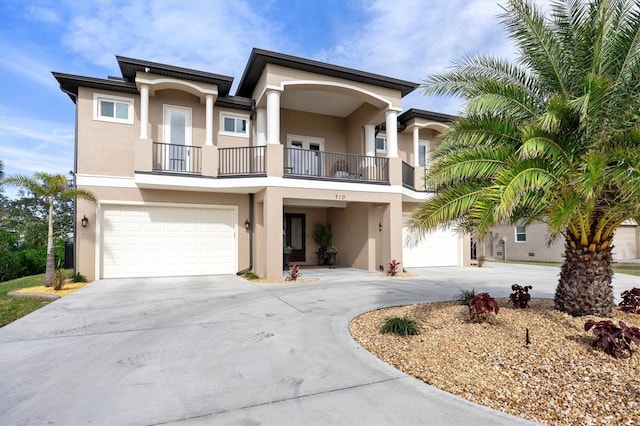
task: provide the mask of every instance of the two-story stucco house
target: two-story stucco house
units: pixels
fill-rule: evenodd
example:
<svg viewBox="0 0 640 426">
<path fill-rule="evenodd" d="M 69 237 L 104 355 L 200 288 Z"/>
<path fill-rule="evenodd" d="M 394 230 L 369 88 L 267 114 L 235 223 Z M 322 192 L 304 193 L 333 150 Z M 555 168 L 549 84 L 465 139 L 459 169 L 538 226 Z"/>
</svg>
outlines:
<svg viewBox="0 0 640 426">
<path fill-rule="evenodd" d="M 76 215 L 76 269 L 90 278 L 228 274 L 250 269 L 262 277 L 281 278 L 283 245 L 292 245 L 291 263 L 310 266 L 317 263 L 313 231 L 316 224 L 330 226 L 338 250 L 337 265 L 378 271 L 395 258 L 407 267 L 461 265 L 463 257 L 463 237 L 452 231 L 433 232 L 417 247 L 404 247 L 405 221 L 417 204 L 430 196 L 421 180 L 430 155 L 452 116 L 413 109 L 403 111 L 402 98 L 417 88 L 415 83 L 269 51 L 253 49 L 234 96 L 230 94 L 233 77 L 117 56 L 123 77 L 96 78 L 53 72 L 62 89 L 76 105 L 75 179 L 79 188 L 92 191 L 99 198 L 98 206 L 79 200 Z"/>
</svg>

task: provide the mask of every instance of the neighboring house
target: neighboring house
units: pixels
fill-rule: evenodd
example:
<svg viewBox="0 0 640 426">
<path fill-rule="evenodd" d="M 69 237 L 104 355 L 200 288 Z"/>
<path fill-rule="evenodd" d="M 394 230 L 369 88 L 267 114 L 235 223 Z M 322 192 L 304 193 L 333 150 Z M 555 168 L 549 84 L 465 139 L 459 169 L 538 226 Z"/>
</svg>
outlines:
<svg viewBox="0 0 640 426">
<path fill-rule="evenodd" d="M 481 241 L 477 243 L 476 255 L 495 259 L 508 260 L 558 262 L 563 262 L 564 246 L 564 239 L 560 238 L 551 245 L 547 245 L 548 227 L 540 221 L 529 225 L 500 226 L 495 228 Z M 640 258 L 640 228 L 634 221 L 626 221 L 618 228 L 614 236 L 612 253 L 615 261 Z"/>
<path fill-rule="evenodd" d="M 81 201 L 77 202 L 76 269 L 90 278 L 226 274 L 249 269 L 266 278 L 282 277 L 282 245 L 292 245 L 291 263 L 310 266 L 317 263 L 313 231 L 315 224 L 330 225 L 338 252 L 337 265 L 373 270 L 384 269 L 391 259 L 398 259 L 405 267 L 462 265 L 464 238 L 451 231 L 439 231 L 427 236 L 417 247 L 403 247 L 406 219 L 419 203 L 431 196 L 421 180 L 430 155 L 452 116 L 413 109 L 402 113 L 402 98 L 417 88 L 415 83 L 254 48 L 234 96 L 230 94 L 233 77 L 117 56 L 123 77 L 95 78 L 53 72 L 61 87 L 76 105 L 76 181 L 79 188 L 92 191 L 99 200 L 97 206 Z"/>
</svg>

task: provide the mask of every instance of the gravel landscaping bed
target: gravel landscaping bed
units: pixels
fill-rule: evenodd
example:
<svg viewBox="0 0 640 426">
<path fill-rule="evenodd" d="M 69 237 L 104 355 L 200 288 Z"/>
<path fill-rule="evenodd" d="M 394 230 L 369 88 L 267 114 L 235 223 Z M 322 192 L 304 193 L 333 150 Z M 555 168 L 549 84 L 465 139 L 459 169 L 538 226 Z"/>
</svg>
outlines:
<svg viewBox="0 0 640 426">
<path fill-rule="evenodd" d="M 431 385 L 469 400 L 529 420 L 551 425 L 640 425 L 640 353 L 624 358 L 615 358 L 592 346 L 592 331 L 584 332 L 584 323 L 589 319 L 599 319 L 591 316 L 576 318 L 553 309 L 553 300 L 533 300 L 529 309 L 511 309 L 507 299 L 498 299 L 500 311 L 486 323 L 476 324 L 468 322 L 468 308 L 454 302 L 413 305 L 372 311 L 354 319 L 350 326 L 351 334 L 360 345 L 387 363 Z M 406 316 L 417 321 L 422 327 L 421 335 L 405 337 L 379 332 L 386 317 Z M 613 318 L 615 323 L 622 319 L 628 326 L 640 326 L 640 316 L 616 311 Z M 525 345 L 525 328 L 529 329 L 531 344 Z"/>
</svg>

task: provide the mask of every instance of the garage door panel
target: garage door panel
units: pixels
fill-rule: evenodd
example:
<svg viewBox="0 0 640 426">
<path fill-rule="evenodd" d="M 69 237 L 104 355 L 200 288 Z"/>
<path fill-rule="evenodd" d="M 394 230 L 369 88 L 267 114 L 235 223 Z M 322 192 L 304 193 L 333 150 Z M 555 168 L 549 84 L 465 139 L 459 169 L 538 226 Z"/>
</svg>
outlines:
<svg viewBox="0 0 640 426">
<path fill-rule="evenodd" d="M 459 266 L 459 257 L 460 237 L 456 234 L 455 230 L 438 230 L 425 234 L 420 242 L 414 246 L 407 246 L 406 243 L 409 237 L 408 222 L 410 215 L 405 214 L 403 218 L 403 266 L 408 267 Z"/>
<path fill-rule="evenodd" d="M 116 206 L 103 208 L 103 233 L 102 264 L 104 277 L 130 277 L 234 273 L 237 245 L 235 240 L 236 214 L 234 209 L 195 208 L 181 208 L 150 206 Z"/>
</svg>

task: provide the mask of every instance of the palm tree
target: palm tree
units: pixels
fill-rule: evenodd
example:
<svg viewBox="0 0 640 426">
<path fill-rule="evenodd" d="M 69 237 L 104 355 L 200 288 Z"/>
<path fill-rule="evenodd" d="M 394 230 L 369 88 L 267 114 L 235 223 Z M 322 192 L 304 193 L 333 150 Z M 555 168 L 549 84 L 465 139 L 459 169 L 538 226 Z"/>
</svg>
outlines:
<svg viewBox="0 0 640 426">
<path fill-rule="evenodd" d="M 34 194 L 34 196 L 42 198 L 48 205 L 48 226 L 47 255 L 45 279 L 45 286 L 50 287 L 53 281 L 55 268 L 53 245 L 53 237 L 54 205 L 58 200 L 79 198 L 96 203 L 96 196 L 90 192 L 69 187 L 66 177 L 60 174 L 54 175 L 43 173 L 36 173 L 33 177 L 19 176 L 12 176 L 8 177 L 1 182 L 4 184 L 8 184 L 23 188 Z"/>
<path fill-rule="evenodd" d="M 434 156 L 434 163 L 425 180 L 436 192 L 435 196 L 421 205 L 414 213 L 410 224 L 415 240 L 429 229 L 455 224 L 463 231 L 484 234 L 497 224 L 544 222 L 549 226 L 549 243 L 558 238 L 565 239 L 565 258 L 555 296 L 555 307 L 574 315 L 610 315 L 614 307 L 612 284 L 612 243 L 615 230 L 626 220 L 640 221 L 640 1 L 634 0 L 552 1 L 548 18 L 530 0 L 510 0 L 501 16 L 503 25 L 519 49 L 516 63 L 491 56 L 470 56 L 459 60 L 450 71 L 429 77 L 423 85 L 426 94 L 461 96 L 467 100 L 464 114 L 454 122 Z"/>
</svg>

